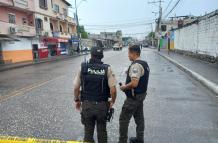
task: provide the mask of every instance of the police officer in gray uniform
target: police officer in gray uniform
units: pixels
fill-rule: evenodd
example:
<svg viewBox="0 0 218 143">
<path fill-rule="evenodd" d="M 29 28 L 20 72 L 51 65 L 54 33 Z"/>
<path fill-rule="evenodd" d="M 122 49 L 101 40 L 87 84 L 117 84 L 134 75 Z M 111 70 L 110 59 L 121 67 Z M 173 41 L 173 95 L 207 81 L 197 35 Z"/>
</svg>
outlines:
<svg viewBox="0 0 218 143">
<path fill-rule="evenodd" d="M 132 116 L 133 116 L 136 124 L 137 125 L 136 130 L 136 137 L 134 137 L 130 138 L 130 143 L 144 143 L 144 119 L 143 106 L 143 102 L 146 96 L 148 82 L 149 76 L 149 72 L 150 72 L 148 64 L 144 61 L 140 59 L 140 52 L 141 54 L 140 46 L 136 45 L 134 45 L 129 47 L 129 51 L 128 52 L 129 58 L 132 63 L 129 68 L 127 72 L 126 84 L 120 84 L 120 89 L 125 93 L 127 97 L 122 108 L 122 109 L 119 121 L 120 125 L 119 132 L 120 132 L 119 143 L 127 143 L 128 134 L 128 128 L 129 122 Z"/>
<path fill-rule="evenodd" d="M 106 122 L 108 110 L 112 107 L 115 102 L 116 98 L 116 80 L 112 70 L 110 66 L 104 63 L 100 60 L 103 58 L 103 52 L 102 48 L 94 47 L 91 50 L 91 58 L 89 62 L 85 62 L 81 64 L 81 69 L 78 73 L 75 79 L 74 84 L 74 90 L 76 109 L 80 110 L 80 107 L 82 107 L 81 116 L 81 120 L 85 128 L 84 142 L 88 142 L 93 143 L 94 141 L 93 137 L 95 126 L 97 124 L 97 133 L 98 143 L 107 143 L 107 137 Z M 80 90 L 81 87 L 81 92 Z"/>
</svg>

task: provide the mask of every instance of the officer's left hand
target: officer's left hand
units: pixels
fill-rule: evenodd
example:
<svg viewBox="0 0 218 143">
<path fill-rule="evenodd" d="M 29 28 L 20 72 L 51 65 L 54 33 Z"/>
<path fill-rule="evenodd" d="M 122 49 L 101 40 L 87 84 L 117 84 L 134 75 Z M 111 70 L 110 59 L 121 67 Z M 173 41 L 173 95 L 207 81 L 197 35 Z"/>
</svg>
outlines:
<svg viewBox="0 0 218 143">
<path fill-rule="evenodd" d="M 126 88 L 125 84 L 124 86 L 123 84 L 121 87 L 120 85 L 120 90 L 122 90 L 124 92 Z"/>
</svg>

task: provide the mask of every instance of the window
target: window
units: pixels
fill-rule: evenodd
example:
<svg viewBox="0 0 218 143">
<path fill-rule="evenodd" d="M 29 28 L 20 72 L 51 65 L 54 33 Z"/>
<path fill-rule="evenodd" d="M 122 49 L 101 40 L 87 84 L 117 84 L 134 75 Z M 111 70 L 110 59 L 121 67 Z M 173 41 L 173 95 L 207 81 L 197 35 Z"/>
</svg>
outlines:
<svg viewBox="0 0 218 143">
<path fill-rule="evenodd" d="M 23 25 L 26 25 L 27 23 L 27 19 L 26 18 L 22 18 Z"/>
<path fill-rule="evenodd" d="M 59 5 L 55 4 L 53 6 L 53 11 L 57 13 L 59 13 Z"/>
<path fill-rule="evenodd" d="M 43 29 L 43 23 L 42 19 L 36 19 L 36 29 Z"/>
<path fill-rule="evenodd" d="M 161 25 L 161 31 L 165 32 L 166 30 L 166 25 Z"/>
<path fill-rule="evenodd" d="M 29 26 L 33 26 L 33 21 L 30 21 L 29 24 Z"/>
<path fill-rule="evenodd" d="M 48 18 L 46 17 L 44 17 L 44 21 L 47 22 L 48 20 Z"/>
<path fill-rule="evenodd" d="M 40 8 L 45 9 L 47 9 L 47 0 L 39 0 L 39 4 Z"/>
<path fill-rule="evenodd" d="M 16 22 L 16 18 L 15 14 L 10 14 L 12 13 L 8 14 L 9 18 L 9 23 L 11 23 L 15 24 Z"/>
<path fill-rule="evenodd" d="M 53 25 L 54 24 L 50 23 L 50 28 L 52 32 L 54 28 L 53 29 Z"/>
<path fill-rule="evenodd" d="M 62 27 L 60 24 L 60 32 L 63 32 Z"/>
<path fill-rule="evenodd" d="M 20 4 L 24 6 L 28 6 L 28 0 L 16 0 L 15 2 L 18 4 Z"/>
</svg>

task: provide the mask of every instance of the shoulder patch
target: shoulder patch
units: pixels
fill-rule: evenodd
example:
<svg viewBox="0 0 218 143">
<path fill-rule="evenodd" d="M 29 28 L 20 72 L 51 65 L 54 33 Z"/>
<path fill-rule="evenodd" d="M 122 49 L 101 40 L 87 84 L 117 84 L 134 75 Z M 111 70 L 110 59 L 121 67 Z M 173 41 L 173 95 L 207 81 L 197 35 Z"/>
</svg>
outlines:
<svg viewBox="0 0 218 143">
<path fill-rule="evenodd" d="M 139 73 L 139 72 L 138 68 L 135 68 L 135 66 L 132 70 L 132 71 L 134 74 Z"/>
</svg>

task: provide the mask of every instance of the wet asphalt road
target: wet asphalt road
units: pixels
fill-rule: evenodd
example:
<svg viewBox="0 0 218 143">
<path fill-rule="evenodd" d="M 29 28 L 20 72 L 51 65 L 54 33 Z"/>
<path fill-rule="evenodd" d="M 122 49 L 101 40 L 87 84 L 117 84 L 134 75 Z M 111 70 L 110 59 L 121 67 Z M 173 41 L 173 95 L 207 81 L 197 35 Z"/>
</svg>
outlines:
<svg viewBox="0 0 218 143">
<path fill-rule="evenodd" d="M 25 137 L 32 137 L 50 139 L 73 140 L 81 140 L 83 137 L 83 126 L 81 125 L 79 112 L 74 109 L 73 102 L 73 78 L 78 70 L 80 64 L 84 57 L 78 57 L 69 60 L 26 67 L 0 73 L 0 135 L 5 135 Z M 142 59 L 146 60 L 150 66 L 151 71 L 149 83 L 148 95 L 144 103 L 145 123 L 145 143 L 218 143 L 218 98 L 199 83 L 191 78 L 183 72 L 151 50 L 147 49 L 143 49 L 142 55 Z M 104 61 L 112 66 L 118 81 L 125 81 L 125 71 L 129 64 L 126 49 L 121 52 L 119 51 L 106 51 Z M 118 90 L 118 97 L 115 106 L 116 111 L 113 121 L 108 124 L 108 141 L 111 143 L 117 143 L 119 134 L 119 116 L 125 97 L 123 93 Z M 135 136 L 135 125 L 132 118 L 129 128 L 129 136 Z"/>
</svg>

